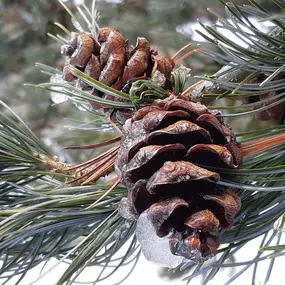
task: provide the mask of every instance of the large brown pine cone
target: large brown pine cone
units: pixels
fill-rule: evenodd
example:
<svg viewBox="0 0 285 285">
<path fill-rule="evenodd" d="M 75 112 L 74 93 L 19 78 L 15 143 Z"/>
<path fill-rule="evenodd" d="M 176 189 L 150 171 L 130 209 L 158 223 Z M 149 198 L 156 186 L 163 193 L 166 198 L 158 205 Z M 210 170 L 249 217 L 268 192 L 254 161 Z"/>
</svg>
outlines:
<svg viewBox="0 0 285 285">
<path fill-rule="evenodd" d="M 121 183 L 129 189 L 127 204 L 133 215 L 137 217 L 148 208 L 148 216 L 151 221 L 158 236 L 163 237 L 168 236 L 170 249 L 173 254 L 182 256 L 196 262 L 202 262 L 216 254 L 219 243 L 219 228 L 230 229 L 234 226 L 234 217 L 241 206 L 240 198 L 231 190 L 212 183 L 220 179 L 220 175 L 216 172 L 206 169 L 210 167 L 228 168 L 233 169 L 240 167 L 242 161 L 240 151 L 233 132 L 222 122 L 217 113 L 211 111 L 204 105 L 173 96 L 163 100 L 158 100 L 154 105 L 142 108 L 134 114 L 132 118 L 127 120 L 123 128 L 123 138 L 116 165 L 121 177 Z"/>
<path fill-rule="evenodd" d="M 167 88 L 171 87 L 170 80 L 171 73 L 175 65 L 174 61 L 170 57 L 159 55 L 156 51 L 151 50 L 149 42 L 144 38 L 138 38 L 135 47 L 131 46 L 124 38 L 118 29 L 108 28 L 102 28 L 99 32 L 98 38 L 96 38 L 89 32 L 72 33 L 69 43 L 62 46 L 61 50 L 62 54 L 66 56 L 67 62 L 64 68 L 64 79 L 67 81 L 73 81 L 78 79 L 69 72 L 70 65 L 77 67 L 91 77 L 101 82 L 118 90 L 126 88 L 129 82 L 133 82 L 140 78 L 157 78 L 157 73 L 160 74 L 159 79 L 164 78 L 158 82 Z M 78 81 L 79 87 L 86 89 L 90 88 L 86 84 Z M 97 91 L 94 95 L 104 96 Z M 108 96 L 108 99 L 115 99 Z"/>
</svg>

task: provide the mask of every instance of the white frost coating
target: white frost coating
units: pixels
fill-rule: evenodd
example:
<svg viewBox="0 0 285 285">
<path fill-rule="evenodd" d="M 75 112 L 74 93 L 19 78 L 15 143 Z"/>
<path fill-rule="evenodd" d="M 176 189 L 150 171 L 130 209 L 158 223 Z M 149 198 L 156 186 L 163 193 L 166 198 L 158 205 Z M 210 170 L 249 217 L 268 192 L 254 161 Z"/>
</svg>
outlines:
<svg viewBox="0 0 285 285">
<path fill-rule="evenodd" d="M 89 103 L 85 102 L 79 103 L 75 101 L 71 102 L 73 103 L 75 107 L 81 111 L 91 111 L 92 109 L 92 107 Z"/>
<path fill-rule="evenodd" d="M 84 30 L 81 25 L 76 19 L 72 18 L 71 17 L 71 21 L 75 29 L 79 31 L 79 32 L 83 32 Z"/>
<path fill-rule="evenodd" d="M 132 222 L 126 220 L 124 224 L 115 232 L 115 238 L 118 240 L 120 240 L 124 238 L 128 232 L 128 231 L 130 228 L 132 224 Z"/>
<path fill-rule="evenodd" d="M 69 96 L 61 93 L 53 92 L 51 92 L 51 97 L 52 101 L 56 104 L 59 104 L 64 102 L 68 100 Z M 53 83 L 58 83 L 62 84 L 66 83 L 62 77 L 62 75 L 58 74 L 54 74 L 54 75 L 50 77 L 50 82 Z M 52 87 L 53 89 L 58 91 L 62 91 L 64 89 L 61 87 Z"/>
<path fill-rule="evenodd" d="M 182 63 L 177 69 L 176 67 L 176 71 L 178 71 L 181 77 L 182 76 L 188 78 L 191 76 L 191 68 L 189 68 L 185 66 Z"/>
<path fill-rule="evenodd" d="M 127 220 L 133 221 L 137 220 L 137 216 L 132 213 L 129 206 L 127 198 L 122 198 L 118 206 L 118 211 L 121 216 Z"/>
<path fill-rule="evenodd" d="M 156 70 L 152 75 L 151 80 L 159 86 L 162 87 L 160 86 L 165 86 L 166 78 L 166 76 L 162 73 L 160 71 Z"/>
<path fill-rule="evenodd" d="M 75 0 L 71 1 L 74 2 L 71 4 L 75 4 L 73 5 L 78 6 L 84 4 L 84 0 Z M 61 0 L 64 2 L 68 2 L 71 0 Z"/>
<path fill-rule="evenodd" d="M 147 210 L 142 213 L 138 219 L 137 223 L 136 232 L 136 236 L 141 246 L 142 252 L 146 258 L 148 260 L 160 266 L 170 268 L 175 268 L 182 263 L 186 261 L 186 259 L 180 256 L 173 255 L 170 250 L 169 245 L 169 238 L 159 238 L 156 234 L 154 229 L 149 219 L 147 214 Z"/>
</svg>

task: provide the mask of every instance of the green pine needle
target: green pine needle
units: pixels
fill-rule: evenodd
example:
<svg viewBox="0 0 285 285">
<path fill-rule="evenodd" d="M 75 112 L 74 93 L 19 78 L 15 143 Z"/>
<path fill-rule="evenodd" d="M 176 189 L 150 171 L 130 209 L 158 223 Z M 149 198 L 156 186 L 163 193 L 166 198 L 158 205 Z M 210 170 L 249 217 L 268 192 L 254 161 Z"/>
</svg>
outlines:
<svg viewBox="0 0 285 285">
<path fill-rule="evenodd" d="M 0 126 L 0 253 L 2 262 L 0 272 L 0 280 L 8 283 L 16 274 L 18 278 L 17 285 L 21 282 L 29 270 L 39 264 L 56 257 L 59 261 L 50 269 L 44 271 L 33 282 L 38 281 L 62 262 L 67 262 L 69 266 L 59 279 L 57 285 L 74 283 L 88 266 L 101 266 L 100 275 L 94 276 L 94 284 L 107 279 L 124 265 L 132 262 L 135 266 L 140 254 L 139 246 L 134 235 L 135 222 L 125 221 L 118 212 L 118 204 L 127 194 L 126 188 L 118 186 L 108 193 L 110 186 L 101 181 L 85 186 L 72 185 L 68 187 L 64 182 L 74 174 L 55 171 L 49 167 L 48 161 L 57 162 L 53 154 L 33 133 L 27 126 L 5 103 L 1 102 Z M 221 175 L 220 185 L 233 188 L 242 200 L 242 207 L 236 218 L 236 227 L 229 231 L 221 231 L 221 246 L 217 260 L 207 265 L 185 263 L 175 270 L 190 270 L 189 275 L 184 280 L 189 282 L 198 275 L 205 274 L 203 284 L 207 284 L 215 278 L 221 268 L 229 267 L 239 269 L 225 284 L 230 284 L 250 268 L 254 267 L 252 279 L 254 283 L 259 262 L 271 258 L 265 282 L 269 280 L 276 257 L 285 255 L 285 246 L 280 243 L 284 225 L 285 197 L 284 175 L 285 169 L 285 144 L 280 144 L 245 158 L 243 168 L 238 170 L 217 169 Z M 227 2 L 220 0 L 231 22 L 212 11 L 219 19 L 218 25 L 208 26 L 200 23 L 207 33 L 199 32 L 213 45 L 219 48 L 220 52 L 215 52 L 203 45 L 205 54 L 223 64 L 229 65 L 231 71 L 242 70 L 246 76 L 240 81 L 220 79 L 214 76 L 206 76 L 202 78 L 223 88 L 223 94 L 203 94 L 206 98 L 240 98 L 260 95 L 269 92 L 276 92 L 275 102 L 265 98 L 258 103 L 267 105 L 253 111 L 240 112 L 243 106 L 224 107 L 237 113 L 225 114 L 224 117 L 243 116 L 267 109 L 285 101 L 284 97 L 285 81 L 282 77 L 284 70 L 285 55 L 284 50 L 284 17 L 271 16 L 254 0 L 250 1 L 252 5 L 238 6 L 233 1 Z M 156 99 L 168 97 L 168 93 L 153 82 L 142 80 L 135 82 L 132 86 L 129 94 L 115 90 L 91 78 L 76 68 L 72 68 L 71 73 L 92 87 L 105 93 L 125 100 L 121 102 L 116 102 L 93 95 L 89 92 L 78 89 L 71 83 L 45 83 L 32 86 L 66 95 L 75 102 L 80 102 L 86 106 L 92 102 L 113 108 L 132 108 L 151 103 Z M 84 4 L 78 8 L 79 20 L 63 2 L 58 0 L 72 17 L 74 25 L 81 31 L 81 21 L 96 36 L 99 29 L 97 21 L 99 17 L 93 0 L 91 11 Z M 284 133 L 284 126 L 274 126 L 269 128 L 250 131 L 238 134 L 239 143 L 267 137 L 273 134 Z M 263 237 L 255 257 L 248 257 L 243 262 L 232 262 L 232 257 L 248 243 L 259 237 Z M 260 31 L 249 21 L 249 16 L 270 20 L 276 25 L 275 34 L 267 34 Z M 183 91 L 187 76 L 176 71 L 172 75 L 176 96 Z M 247 44 L 248 48 L 240 46 L 217 30 L 222 29 L 230 31 Z M 61 76 L 62 71 L 37 63 L 42 72 L 50 76 Z M 256 75 L 271 74 L 264 82 L 249 83 Z M 70 33 L 62 24 L 55 23 L 68 37 Z M 51 36 L 62 43 L 66 41 L 61 35 Z M 278 0 L 271 0 L 284 10 L 284 4 Z M 115 257 L 119 250 L 125 250 L 121 257 Z M 245 107 L 257 107 L 256 102 Z M 278 226 L 274 227 L 277 220 L 281 220 Z M 276 75 L 282 78 L 273 80 Z M 242 26 L 248 29 L 243 31 Z"/>
</svg>

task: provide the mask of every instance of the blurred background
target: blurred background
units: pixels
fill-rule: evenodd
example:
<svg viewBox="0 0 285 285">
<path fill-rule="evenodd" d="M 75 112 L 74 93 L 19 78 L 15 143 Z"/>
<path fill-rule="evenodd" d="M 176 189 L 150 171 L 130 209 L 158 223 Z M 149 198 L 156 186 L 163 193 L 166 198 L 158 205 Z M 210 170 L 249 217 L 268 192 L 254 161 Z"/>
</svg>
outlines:
<svg viewBox="0 0 285 285">
<path fill-rule="evenodd" d="M 64 63 L 60 53 L 60 44 L 47 36 L 47 33 L 62 33 L 53 23 L 58 22 L 73 30 L 69 15 L 56 0 L 0 0 L 0 98 L 10 105 L 19 115 L 27 121 L 33 130 L 49 144 L 54 136 L 53 147 L 57 152 L 56 145 L 67 139 L 76 140 L 72 143 L 82 143 L 81 139 L 89 142 L 91 138 L 73 129 L 70 135 L 68 131 L 63 139 L 61 126 L 71 126 L 90 121 L 90 115 L 79 111 L 68 103 L 56 105 L 51 101 L 49 94 L 40 90 L 23 86 L 24 83 L 38 83 L 48 81 L 48 77 L 40 73 L 34 66 L 37 61 L 61 69 Z M 207 11 L 207 7 L 213 8 L 218 14 L 224 15 L 224 8 L 216 1 L 208 0 L 97 0 L 97 8 L 100 12 L 99 26 L 119 27 L 125 37 L 134 45 L 138 36 L 146 37 L 154 48 L 158 48 L 160 54 L 172 55 L 187 43 L 192 42 L 194 43 L 203 39 L 193 31 L 200 26 L 195 22 L 198 18 L 207 23 L 215 22 L 217 18 Z M 182 63 L 192 69 L 192 75 L 211 74 L 218 70 L 218 66 L 204 56 L 196 54 Z M 75 6 L 80 4 L 84 0 L 63 1 L 69 6 L 71 10 L 76 11 Z M 270 9 L 274 9 L 266 1 L 260 1 Z M 243 0 L 236 0 L 235 3 L 240 4 L 247 2 Z M 90 4 L 92 0 L 85 0 L 86 5 Z M 76 123 L 73 118 L 81 118 Z"/>
<path fill-rule="evenodd" d="M 80 111 L 69 102 L 55 104 L 48 93 L 39 89 L 24 87 L 23 83 L 35 83 L 45 82 L 50 79 L 34 67 L 35 63 L 39 62 L 62 69 L 64 62 L 60 54 L 60 44 L 47 36 L 47 32 L 55 34 L 62 32 L 52 23 L 59 22 L 71 30 L 75 30 L 70 21 L 70 17 L 59 3 L 55 0 L 0 0 L 0 98 L 13 108 L 16 113 L 21 116 L 44 142 L 52 148 L 53 152 L 60 156 L 70 163 L 82 161 L 92 154 L 88 152 L 62 152 L 62 146 L 93 143 L 113 134 L 105 133 L 97 133 L 95 137 L 90 130 L 95 130 L 94 125 L 90 126 L 89 122 L 96 122 L 97 118 L 92 114 Z M 214 23 L 217 18 L 206 10 L 208 6 L 223 16 L 225 12 L 219 1 L 207 0 L 97 0 L 97 8 L 101 14 L 99 25 L 119 28 L 124 36 L 134 45 L 138 36 L 147 38 L 153 47 L 158 49 L 161 54 L 171 55 L 188 43 L 193 41 L 193 48 L 202 38 L 195 34 L 194 29 L 199 27 L 195 19 L 199 19 L 206 23 Z M 218 70 L 219 66 L 204 56 L 196 54 L 182 64 L 192 69 L 192 75 L 211 74 Z M 159 284 L 167 283 L 171 280 L 180 284 L 181 274 L 173 274 L 142 261 L 144 265 L 152 268 L 150 272 L 155 271 L 162 283 L 154 283 Z M 260 125 L 265 126 L 272 123 L 257 122 L 253 117 L 237 119 L 234 125 L 236 129 L 255 128 Z M 65 2 L 71 10 L 76 11 L 75 7 L 84 0 L 70 0 Z M 260 1 L 272 12 L 276 8 L 271 1 Z M 244 0 L 234 0 L 238 4 L 248 3 Z M 133 280 L 127 284 L 142 284 Z M 90 4 L 92 0 L 85 0 L 86 5 Z"/>
</svg>

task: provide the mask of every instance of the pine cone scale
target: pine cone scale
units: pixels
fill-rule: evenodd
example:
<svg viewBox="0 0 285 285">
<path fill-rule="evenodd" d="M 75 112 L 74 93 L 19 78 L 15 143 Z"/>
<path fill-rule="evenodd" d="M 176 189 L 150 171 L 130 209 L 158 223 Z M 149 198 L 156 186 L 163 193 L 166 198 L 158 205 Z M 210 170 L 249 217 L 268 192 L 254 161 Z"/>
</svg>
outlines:
<svg viewBox="0 0 285 285">
<path fill-rule="evenodd" d="M 117 48 L 126 46 L 125 45 L 125 40 L 121 34 L 120 32 L 114 30 L 110 32 L 106 41 L 102 43 L 100 51 L 100 62 L 102 67 L 104 67 L 106 64 L 110 56 Z"/>
<path fill-rule="evenodd" d="M 126 67 L 125 67 L 122 79 L 124 85 L 128 80 L 132 80 L 139 76 L 145 74 L 148 66 L 148 60 L 150 53 L 150 46 L 148 42 L 145 38 L 138 38 L 136 46 L 133 51 L 131 56 L 127 63 Z"/>
<path fill-rule="evenodd" d="M 162 128 L 165 126 L 163 125 L 168 126 L 169 124 L 174 123 L 178 120 L 182 118 L 189 118 L 189 114 L 186 112 L 181 110 L 178 110 L 174 111 L 153 111 L 147 114 L 142 120 L 134 122 L 134 128 L 136 128 L 137 124 L 141 125 L 143 129 L 147 132 L 153 131 L 158 128 Z"/>
<path fill-rule="evenodd" d="M 127 198 L 130 211 L 133 215 L 137 217 L 145 210 L 149 208 L 152 204 L 156 203 L 160 199 L 157 195 L 153 195 L 149 193 L 146 189 L 146 186 L 147 180 L 139 179 L 134 185 L 132 189 L 133 190 L 128 193 L 128 198 Z"/>
<path fill-rule="evenodd" d="M 92 55 L 86 66 L 84 71 L 87 75 L 96 80 L 98 80 L 100 76 L 101 72 L 100 63 L 97 57 L 92 54 Z"/>
<path fill-rule="evenodd" d="M 136 175 L 137 179 L 144 179 L 148 178 L 163 165 L 164 161 L 171 161 L 177 159 L 180 155 L 181 159 L 185 153 L 185 147 L 181 144 L 170 144 L 172 145 L 158 146 L 153 145 L 141 148 L 131 160 L 129 163 L 129 167 L 128 171 L 126 175 L 128 176 L 132 176 Z"/>
<path fill-rule="evenodd" d="M 218 235 L 218 231 L 220 226 L 220 222 L 219 221 L 213 213 L 207 209 L 195 213 L 188 218 L 185 222 L 185 223 L 189 228 L 201 230 L 209 233 L 216 236 Z"/>
<path fill-rule="evenodd" d="M 156 105 L 160 108 L 164 108 L 163 109 L 172 111 L 177 110 L 183 110 L 187 112 L 191 117 L 192 119 L 196 119 L 199 116 L 203 114 L 208 114 L 210 113 L 207 107 L 204 105 L 198 103 L 190 102 L 191 101 L 171 97 L 171 99 L 169 98 L 165 100 L 157 100 L 157 101 Z"/>
<path fill-rule="evenodd" d="M 177 122 L 159 130 L 150 133 L 147 139 L 147 143 L 152 144 L 167 144 L 174 143 L 178 141 L 182 143 L 186 147 L 190 147 L 200 142 L 207 143 L 211 142 L 211 138 L 209 132 L 195 124 L 185 120 L 181 120 Z"/>
<path fill-rule="evenodd" d="M 94 50 L 94 44 L 93 40 L 89 35 L 89 34 L 85 32 L 81 32 L 78 36 L 77 38 L 76 49 L 72 55 L 70 60 L 70 64 L 80 68 L 85 68 L 87 64 L 91 57 Z"/>
<path fill-rule="evenodd" d="M 124 52 L 125 50 L 123 46 L 120 46 L 112 52 L 108 59 L 106 64 L 100 75 L 99 80 L 102 83 L 108 86 L 110 86 L 115 83 L 121 74 L 124 68 L 125 64 L 125 56 Z"/>
<path fill-rule="evenodd" d="M 73 32 L 71 33 L 71 37 L 68 43 L 69 44 L 62 45 L 61 48 L 61 54 L 68 57 L 71 57 L 75 51 L 77 46 L 78 38 L 79 33 Z"/>
<path fill-rule="evenodd" d="M 218 205 L 223 208 L 223 212 L 224 222 L 222 226 L 223 228 L 228 229 L 232 228 L 234 224 L 234 217 L 236 213 L 237 213 L 241 206 L 241 204 L 240 200 L 231 190 L 227 189 L 223 190 L 225 191 L 219 191 L 216 193 L 209 195 L 202 195 L 203 199 L 214 202 Z"/>
<path fill-rule="evenodd" d="M 223 125 L 214 115 L 206 114 L 202 114 L 204 115 L 199 116 L 195 121 L 196 124 L 203 128 L 207 129 L 211 135 L 212 139 L 213 137 L 213 142 L 217 144 L 224 144 L 229 143 L 234 140 L 235 140 L 235 137 L 232 131 L 228 128 L 224 126 Z"/>
<path fill-rule="evenodd" d="M 218 181 L 220 177 L 218 173 L 212 172 L 203 168 L 201 168 L 189 162 L 183 161 L 177 161 L 173 162 L 167 161 L 149 180 L 147 184 L 147 190 L 151 193 L 155 193 L 155 189 L 161 187 L 165 185 L 174 185 L 182 183 L 188 183 L 192 181 L 206 179 L 210 179 L 214 181 Z"/>
<path fill-rule="evenodd" d="M 225 147 L 217 145 L 210 144 L 196 144 L 195 146 L 191 147 L 188 151 L 186 156 L 185 159 L 195 163 L 196 162 L 205 165 L 214 167 L 229 168 L 237 168 L 238 166 L 234 164 L 234 160 L 233 156 L 229 150 Z"/>
<path fill-rule="evenodd" d="M 181 233 L 177 232 L 170 238 L 170 249 L 173 254 L 180 255 L 186 258 L 186 259 L 195 260 L 196 263 L 202 263 L 206 260 L 214 256 L 217 252 L 217 248 L 219 245 L 219 238 L 205 234 L 192 233 L 192 234 L 184 236 Z"/>
<path fill-rule="evenodd" d="M 98 41 L 100 44 L 104 42 L 108 39 L 109 36 L 112 31 L 117 32 L 121 33 L 120 32 L 120 30 L 116 28 L 104 27 L 105 28 L 101 28 L 98 35 Z"/>
<path fill-rule="evenodd" d="M 171 214 L 173 216 L 175 211 L 176 211 L 182 207 L 187 209 L 188 207 L 188 203 L 182 199 L 180 198 L 174 197 L 176 198 L 171 198 L 154 204 L 149 208 L 148 215 L 155 229 L 158 236 L 161 237 L 168 235 L 171 230 L 176 223 L 175 219 L 172 219 L 172 224 L 170 221 Z"/>
</svg>

